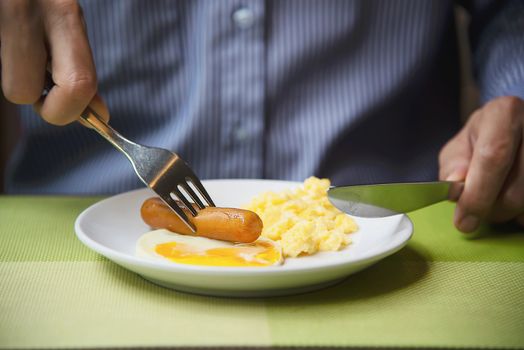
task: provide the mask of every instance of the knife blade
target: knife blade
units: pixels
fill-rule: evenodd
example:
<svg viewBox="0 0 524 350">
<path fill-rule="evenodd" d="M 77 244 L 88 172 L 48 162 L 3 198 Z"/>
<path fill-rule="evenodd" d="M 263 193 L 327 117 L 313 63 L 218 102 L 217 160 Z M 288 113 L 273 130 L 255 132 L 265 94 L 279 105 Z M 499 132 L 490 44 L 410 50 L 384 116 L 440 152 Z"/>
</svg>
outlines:
<svg viewBox="0 0 524 350">
<path fill-rule="evenodd" d="M 457 193 L 461 192 L 464 182 L 440 181 L 430 182 L 393 183 L 379 184 L 357 185 L 337 187 L 333 187 L 328 190 L 328 197 L 332 204 L 340 210 L 354 216 L 367 217 L 373 218 L 390 216 L 409 212 L 450 198 L 450 194 L 454 194 L 453 197 L 458 197 Z"/>
</svg>

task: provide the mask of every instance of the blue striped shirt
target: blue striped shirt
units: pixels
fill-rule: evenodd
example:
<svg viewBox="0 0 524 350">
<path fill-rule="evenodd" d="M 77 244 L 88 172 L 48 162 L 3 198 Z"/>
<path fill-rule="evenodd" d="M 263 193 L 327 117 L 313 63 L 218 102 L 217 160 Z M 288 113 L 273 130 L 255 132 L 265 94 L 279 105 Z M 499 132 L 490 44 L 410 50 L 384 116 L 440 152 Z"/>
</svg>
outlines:
<svg viewBox="0 0 524 350">
<path fill-rule="evenodd" d="M 130 139 L 139 143 L 173 150 L 186 160 L 201 178 L 267 178 L 301 180 L 311 175 L 331 178 L 334 184 L 436 179 L 439 149 L 459 128 L 459 69 L 452 1 L 440 0 L 273 0 L 205 0 L 183 1 L 87 0 L 82 3 L 99 79 L 99 92 L 109 106 L 112 126 Z M 8 167 L 6 187 L 10 193 L 116 193 L 142 186 L 125 158 L 94 132 L 76 124 L 63 127 L 48 126 L 27 107 L 21 109 L 23 132 Z M 524 97 L 524 1 L 481 1 L 462 1 L 472 15 L 471 32 L 475 72 L 484 100 L 510 94 Z"/>
</svg>

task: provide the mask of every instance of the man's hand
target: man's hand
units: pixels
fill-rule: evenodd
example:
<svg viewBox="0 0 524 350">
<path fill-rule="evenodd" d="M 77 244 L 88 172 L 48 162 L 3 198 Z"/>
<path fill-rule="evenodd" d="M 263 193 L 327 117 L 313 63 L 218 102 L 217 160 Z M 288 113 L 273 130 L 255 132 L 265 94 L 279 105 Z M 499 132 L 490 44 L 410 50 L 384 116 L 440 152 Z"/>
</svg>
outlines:
<svg viewBox="0 0 524 350">
<path fill-rule="evenodd" d="M 99 97 L 95 95 L 97 88 L 96 72 L 87 36 L 81 9 L 75 0 L 9 0 L 0 2 L 0 50 L 2 89 L 5 97 L 14 104 L 33 104 L 37 112 L 48 122 L 57 125 L 65 125 L 75 120 L 91 101 L 93 106 L 103 117 L 108 118 L 107 109 Z M 50 67 L 55 85 L 44 100 L 40 97 L 43 90 L 46 67 Z"/>
<path fill-rule="evenodd" d="M 454 221 L 457 228 L 464 232 L 471 232 L 478 227 L 480 220 L 488 220 L 494 222 L 503 222 L 514 220 L 524 226 L 524 153 L 523 146 L 524 124 L 524 101 L 516 97 L 500 97 L 489 102 L 473 113 L 463 129 L 442 148 L 440 155 L 440 180 L 465 180 L 464 188 L 458 199 Z"/>
</svg>

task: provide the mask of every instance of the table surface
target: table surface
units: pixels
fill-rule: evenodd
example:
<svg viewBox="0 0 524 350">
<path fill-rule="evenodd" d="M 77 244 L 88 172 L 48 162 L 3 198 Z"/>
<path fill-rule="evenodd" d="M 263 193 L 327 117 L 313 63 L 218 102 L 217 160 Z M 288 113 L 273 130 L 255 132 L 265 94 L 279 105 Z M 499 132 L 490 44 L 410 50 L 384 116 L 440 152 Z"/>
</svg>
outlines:
<svg viewBox="0 0 524 350">
<path fill-rule="evenodd" d="M 317 292 L 294 296 L 259 299 L 214 298 L 185 294 L 155 286 L 84 247 L 76 238 L 72 224 L 81 211 L 101 198 L 95 197 L 0 196 L 0 348 L 67 348 L 230 347 L 333 347 L 524 348 L 524 231 L 514 226 L 483 227 L 477 239 L 467 239 L 452 227 L 453 203 L 441 203 L 410 214 L 415 226 L 414 236 L 404 249 L 337 285 Z"/>
</svg>

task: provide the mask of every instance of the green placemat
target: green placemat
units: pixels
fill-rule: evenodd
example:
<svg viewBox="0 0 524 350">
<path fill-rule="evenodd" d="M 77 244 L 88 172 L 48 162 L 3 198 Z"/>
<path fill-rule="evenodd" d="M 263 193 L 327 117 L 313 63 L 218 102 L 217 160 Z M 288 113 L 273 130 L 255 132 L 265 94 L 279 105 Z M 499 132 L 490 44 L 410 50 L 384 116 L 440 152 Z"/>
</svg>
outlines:
<svg viewBox="0 0 524 350">
<path fill-rule="evenodd" d="M 415 225 L 415 235 L 406 248 L 338 285 L 321 291 L 296 296 L 250 300 L 204 297 L 179 293 L 153 285 L 85 248 L 74 236 L 73 221 L 80 212 L 100 198 L 52 197 L 0 197 L 0 349 L 30 348 L 162 347 L 167 346 L 200 347 L 222 346 L 239 347 L 243 346 L 264 347 L 268 346 L 407 347 L 524 348 L 524 232 L 514 227 L 485 228 L 479 239 L 467 240 L 451 226 L 453 204 L 443 203 L 410 214 Z"/>
</svg>

